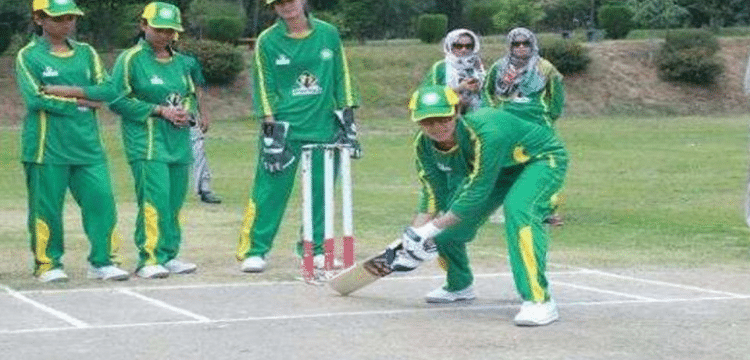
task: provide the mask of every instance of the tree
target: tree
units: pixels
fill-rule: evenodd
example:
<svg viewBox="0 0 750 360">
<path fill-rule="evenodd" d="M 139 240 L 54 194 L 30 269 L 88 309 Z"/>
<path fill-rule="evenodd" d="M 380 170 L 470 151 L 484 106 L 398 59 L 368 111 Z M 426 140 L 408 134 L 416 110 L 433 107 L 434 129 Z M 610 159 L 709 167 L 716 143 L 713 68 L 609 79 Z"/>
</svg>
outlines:
<svg viewBox="0 0 750 360">
<path fill-rule="evenodd" d="M 691 16 L 691 25 L 698 27 L 707 25 L 713 28 L 736 25 L 747 25 L 750 20 L 750 3 L 746 0 L 678 0 L 678 4 L 682 6 L 688 10 Z"/>
<path fill-rule="evenodd" d="M 462 26 L 463 22 L 463 7 L 464 0 L 435 0 L 435 10 L 439 13 L 445 14 L 448 18 L 448 29 L 453 29 Z"/>
<path fill-rule="evenodd" d="M 591 10 L 591 0 L 543 0 L 539 2 L 545 13 L 545 17 L 540 23 L 546 28 L 552 30 L 569 30 L 584 26 L 589 22 Z"/>
<path fill-rule="evenodd" d="M 544 18 L 544 11 L 539 3 L 533 2 L 526 0 L 498 0 L 498 12 L 493 15 L 493 24 L 499 31 L 506 32 L 513 28 L 521 26 L 528 27 L 532 27 L 538 22 Z"/>
<path fill-rule="evenodd" d="M 683 7 L 678 5 L 675 0 L 627 0 L 627 4 L 634 12 L 633 20 L 637 23 L 651 29 L 662 28 L 671 28 L 681 25 L 687 19 L 689 12 Z"/>
</svg>

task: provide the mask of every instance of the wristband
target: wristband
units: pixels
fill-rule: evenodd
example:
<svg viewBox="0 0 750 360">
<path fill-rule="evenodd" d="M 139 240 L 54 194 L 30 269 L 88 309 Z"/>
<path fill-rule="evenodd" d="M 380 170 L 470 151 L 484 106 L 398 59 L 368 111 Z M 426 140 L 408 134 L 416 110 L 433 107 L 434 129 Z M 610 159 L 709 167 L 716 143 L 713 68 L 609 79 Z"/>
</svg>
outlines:
<svg viewBox="0 0 750 360">
<path fill-rule="evenodd" d="M 443 230 L 436 227 L 432 222 L 428 222 L 428 223 L 417 228 L 414 228 L 414 233 L 423 239 L 427 239 L 432 238 L 436 236 L 443 231 Z"/>
</svg>

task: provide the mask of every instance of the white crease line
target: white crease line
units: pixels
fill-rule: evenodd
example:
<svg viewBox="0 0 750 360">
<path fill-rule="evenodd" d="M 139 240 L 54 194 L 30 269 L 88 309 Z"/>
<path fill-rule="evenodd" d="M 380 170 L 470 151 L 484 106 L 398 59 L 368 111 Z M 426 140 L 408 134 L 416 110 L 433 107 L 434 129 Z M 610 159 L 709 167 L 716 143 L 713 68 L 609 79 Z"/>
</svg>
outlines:
<svg viewBox="0 0 750 360">
<path fill-rule="evenodd" d="M 43 289 L 18 291 L 19 293 L 28 294 L 58 294 L 82 292 L 118 292 L 124 289 L 128 290 L 137 291 L 171 290 L 192 289 L 231 287 L 273 286 L 305 285 L 302 281 L 265 281 L 261 282 L 252 282 L 201 284 L 166 285 L 158 286 L 136 286 L 130 287 L 126 286 L 110 287 L 67 289 Z M 397 276 L 387 277 L 381 280 L 386 281 L 421 280 L 436 279 L 442 279 L 446 276 L 442 274 L 438 275 L 410 276 Z M 474 274 L 475 278 L 502 277 L 512 276 L 511 272 L 502 272 L 496 273 Z M 547 272 L 547 275 L 563 275 L 580 274 L 586 272 L 583 270 L 569 271 Z"/>
<path fill-rule="evenodd" d="M 586 272 L 606 276 L 623 279 L 642 282 L 655 285 L 666 286 L 682 289 L 728 296 L 736 298 L 746 298 L 748 295 L 739 294 L 723 291 L 701 288 L 701 287 L 685 285 L 655 280 L 645 279 L 611 273 L 598 270 L 588 269 L 580 269 Z"/>
<path fill-rule="evenodd" d="M 613 295 L 645 301 L 656 301 L 657 299 L 646 297 L 625 293 L 613 291 L 606 290 L 602 289 L 568 283 L 557 281 L 553 281 L 552 284 L 555 285 L 561 285 L 578 289 L 589 291 L 596 292 Z"/>
<path fill-rule="evenodd" d="M 347 312 L 339 312 L 293 315 L 284 315 L 221 319 L 202 321 L 188 321 L 156 322 L 91 326 L 87 328 L 94 330 L 165 326 L 173 326 L 203 324 L 221 324 L 247 322 L 280 321 L 343 317 L 372 316 L 384 316 L 402 314 L 459 311 L 481 311 L 519 308 L 520 304 L 491 305 L 461 306 L 455 306 L 449 305 L 437 305 L 431 308 L 417 308 Z M 656 303 L 715 301 L 738 300 L 734 297 L 707 297 L 703 298 L 636 300 L 621 300 L 605 301 L 558 303 L 558 307 L 578 307 L 612 305 L 634 305 Z M 60 327 L 56 328 L 22 329 L 18 330 L 0 330 L 0 335 L 37 333 L 42 332 L 58 332 L 75 330 L 80 328 Z M 744 296 L 738 299 L 750 300 L 750 296 Z"/>
<path fill-rule="evenodd" d="M 421 276 L 403 276 L 387 277 L 383 279 L 388 281 L 419 280 L 444 279 L 446 275 L 442 274 L 441 275 Z M 498 273 L 473 274 L 475 278 L 509 277 L 513 274 L 509 272 L 502 272 Z M 568 271 L 546 272 L 546 275 L 550 276 L 553 275 L 565 275 L 580 274 L 585 271 L 579 270 L 575 271 Z"/>
<path fill-rule="evenodd" d="M 120 289 L 119 292 L 132 296 L 145 301 L 162 308 L 184 315 L 202 323 L 211 322 L 209 318 L 194 313 L 187 310 L 176 307 L 159 300 L 142 295 L 127 289 Z"/>
<path fill-rule="evenodd" d="M 54 309 L 50 307 L 29 298 L 3 285 L 0 285 L 0 288 L 4 289 L 8 294 L 17 299 L 21 301 L 31 305 L 36 308 L 40 310 L 56 317 L 70 324 L 76 328 L 86 328 L 90 327 L 90 325 L 63 312 Z"/>
</svg>

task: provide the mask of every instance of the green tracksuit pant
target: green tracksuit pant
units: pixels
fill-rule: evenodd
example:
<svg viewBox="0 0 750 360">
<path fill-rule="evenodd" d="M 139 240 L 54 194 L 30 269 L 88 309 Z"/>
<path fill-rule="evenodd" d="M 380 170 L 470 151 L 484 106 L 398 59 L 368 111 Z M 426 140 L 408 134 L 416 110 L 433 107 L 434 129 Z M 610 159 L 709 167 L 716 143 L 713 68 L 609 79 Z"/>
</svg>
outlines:
<svg viewBox="0 0 750 360">
<path fill-rule="evenodd" d="M 117 215 L 107 162 L 97 164 L 85 165 L 64 165 L 24 163 L 28 196 L 28 230 L 30 234 L 31 248 L 35 258 L 34 273 L 38 275 L 50 270 L 63 267 L 61 260 L 64 253 L 63 218 L 63 211 L 66 193 L 68 189 L 81 209 L 83 228 L 90 242 L 90 251 L 88 260 L 93 267 L 100 267 L 120 263 L 117 255 L 121 239 L 116 229 Z"/>
<path fill-rule="evenodd" d="M 473 283 L 473 276 L 469 263 L 465 244 L 473 239 L 478 229 L 499 205 L 504 207 L 506 235 L 510 264 L 517 290 L 524 301 L 542 302 L 549 299 L 548 283 L 545 273 L 549 237 L 548 230 L 542 221 L 553 211 L 557 201 L 557 194 L 562 187 L 567 165 L 567 159 L 558 159 L 554 166 L 545 161 L 537 161 L 505 171 L 498 180 L 495 188 L 484 204 L 479 207 L 475 217 L 463 220 L 457 225 L 446 230 L 435 238 L 440 256 L 445 262 L 447 276 L 445 288 L 449 291 L 456 291 L 464 289 Z"/>
<path fill-rule="evenodd" d="M 294 184 L 301 157 L 301 148 L 310 142 L 288 141 L 287 145 L 296 158 L 293 163 L 285 169 L 276 173 L 270 173 L 263 166 L 263 157 L 261 147 L 258 151 L 259 156 L 257 164 L 253 187 L 245 213 L 236 255 L 237 259 L 241 261 L 252 256 L 265 256 L 270 250 L 284 215 Z M 323 152 L 317 149 L 312 152 L 312 172 L 313 230 L 314 254 L 323 254 L 324 195 Z M 334 163 L 336 174 L 338 167 L 338 154 Z M 301 246 L 297 246 L 296 252 L 301 255 Z"/>
<path fill-rule="evenodd" d="M 163 264 L 177 257 L 181 243 L 181 221 L 180 214 L 188 190 L 190 164 L 157 162 L 157 161 L 138 160 L 130 163 L 133 175 L 138 208 L 135 229 L 135 244 L 138 250 L 139 258 L 137 269 L 150 265 Z"/>
</svg>

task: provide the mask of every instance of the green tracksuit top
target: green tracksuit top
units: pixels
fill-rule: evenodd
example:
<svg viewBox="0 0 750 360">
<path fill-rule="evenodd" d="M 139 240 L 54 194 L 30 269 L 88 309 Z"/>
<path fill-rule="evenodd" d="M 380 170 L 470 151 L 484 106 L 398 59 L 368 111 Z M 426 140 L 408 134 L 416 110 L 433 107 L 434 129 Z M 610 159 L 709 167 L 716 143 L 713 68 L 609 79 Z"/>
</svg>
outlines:
<svg viewBox="0 0 750 360">
<path fill-rule="evenodd" d="M 167 120 L 152 115 L 153 110 L 157 105 L 170 106 L 181 106 L 189 110 L 188 96 L 196 90 L 191 75 L 191 66 L 185 55 L 175 52 L 170 59 L 157 59 L 153 50 L 147 41 L 141 40 L 138 44 L 126 50 L 118 57 L 112 72 L 112 85 L 118 97 L 110 103 L 110 109 L 122 117 L 122 133 L 126 154 L 129 162 L 143 160 L 186 164 L 192 161 L 189 126 L 177 127 Z"/>
<path fill-rule="evenodd" d="M 439 85 L 446 85 L 446 65 L 445 60 L 440 60 L 435 63 L 425 75 L 422 81 L 420 86 Z"/>
<path fill-rule="evenodd" d="M 204 86 L 206 82 L 201 65 L 197 58 L 188 54 L 184 54 L 180 58 L 185 62 L 190 74 L 190 78 L 192 79 L 194 85 L 192 91 L 187 98 L 185 102 L 185 107 L 189 112 L 195 116 L 199 111 L 199 106 L 196 91 L 197 91 L 196 87 Z M 196 118 L 196 122 L 201 120 Z"/>
<path fill-rule="evenodd" d="M 521 118 L 550 126 L 561 116 L 565 106 L 565 92 L 562 74 L 548 61 L 542 58 L 537 62 L 537 68 L 547 81 L 541 91 L 531 92 L 524 92 L 524 84 L 521 84 L 520 93 L 516 96 L 511 97 L 496 95 L 495 93 L 499 62 L 494 63 L 488 72 L 483 85 L 482 94 L 484 104 L 506 110 Z M 527 76 L 524 82 L 532 82 L 538 80 L 535 76 Z"/>
<path fill-rule="evenodd" d="M 34 36 L 30 42 L 18 52 L 15 67 L 17 84 L 26 104 L 27 112 L 24 121 L 21 139 L 21 160 L 28 163 L 81 165 L 105 162 L 105 156 L 99 130 L 97 113 L 95 109 L 77 105 L 76 99 L 59 97 L 45 94 L 41 91 L 41 87 L 47 85 L 69 85 L 82 87 L 87 94 L 94 98 L 103 98 L 110 94 L 107 86 L 98 86 L 107 80 L 108 76 L 97 53 L 90 45 L 68 39 L 67 42 L 71 50 L 63 54 L 52 54 L 50 43 L 42 37 Z"/>
<path fill-rule="evenodd" d="M 457 119 L 455 136 L 458 144 L 448 151 L 438 150 L 430 139 L 420 131 L 415 138 L 415 145 L 418 176 L 422 185 L 417 211 L 421 213 L 433 213 L 450 210 L 461 219 L 474 217 L 477 206 L 482 206 L 504 171 L 511 171 L 517 167 L 537 161 L 553 162 L 567 159 L 568 155 L 563 142 L 556 136 L 551 128 L 521 119 L 507 112 L 491 108 L 483 108 Z"/>
<path fill-rule="evenodd" d="M 309 16 L 311 31 L 305 38 L 295 38 L 288 36 L 288 30 L 284 20 L 279 20 L 258 36 L 254 53 L 254 75 L 255 89 L 253 96 L 255 114 L 259 120 L 271 115 L 278 121 L 284 121 L 289 123 L 288 139 L 295 140 L 321 142 L 330 141 L 338 130 L 338 126 L 334 118 L 333 111 L 345 107 L 356 107 L 359 103 L 359 97 L 352 79 L 338 31 L 334 26 Z"/>
</svg>

